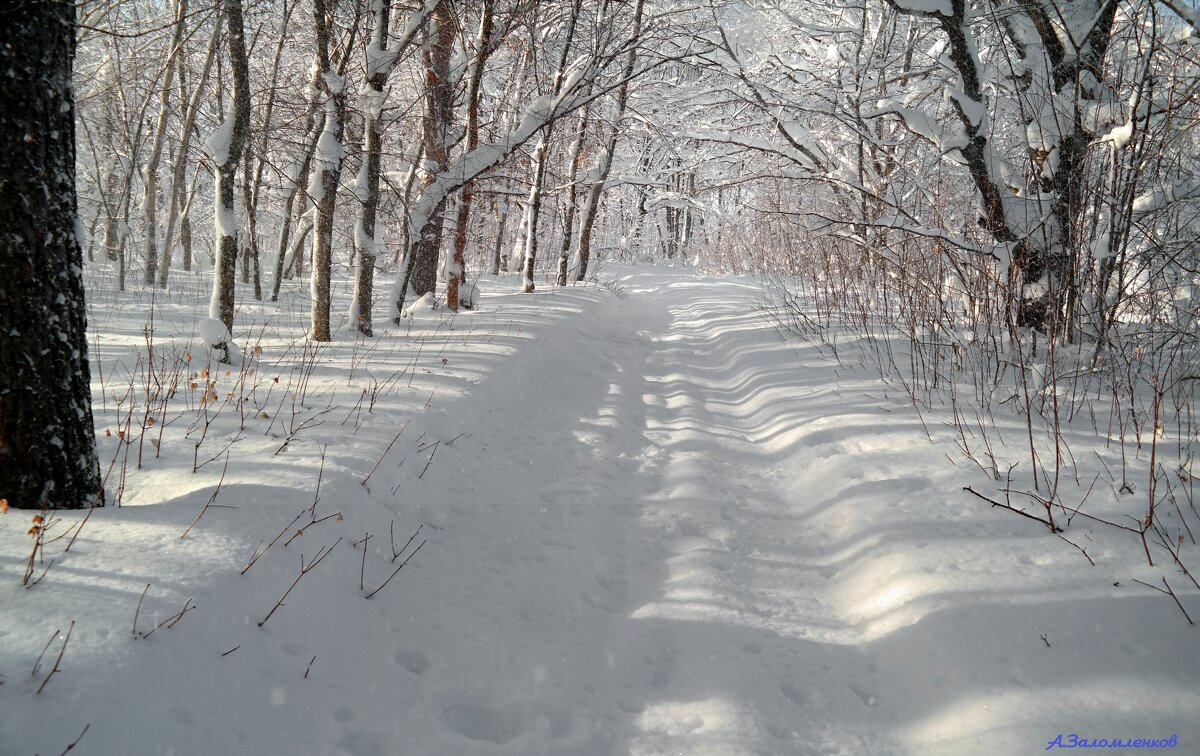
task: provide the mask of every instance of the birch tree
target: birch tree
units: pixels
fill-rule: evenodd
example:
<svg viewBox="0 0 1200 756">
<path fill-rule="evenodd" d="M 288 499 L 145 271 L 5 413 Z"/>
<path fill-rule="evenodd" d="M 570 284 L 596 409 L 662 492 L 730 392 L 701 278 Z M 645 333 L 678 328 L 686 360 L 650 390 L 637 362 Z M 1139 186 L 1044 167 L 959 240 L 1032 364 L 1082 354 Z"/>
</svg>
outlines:
<svg viewBox="0 0 1200 756">
<path fill-rule="evenodd" d="M 311 275 L 312 313 L 311 338 L 316 341 L 331 341 L 330 327 L 332 247 L 334 216 L 344 148 L 342 143 L 346 110 L 344 71 L 334 71 L 330 51 L 334 10 L 337 0 L 314 0 L 314 30 L 316 50 L 314 61 L 314 91 L 323 102 L 323 128 L 316 144 L 315 169 L 309 192 L 314 202 L 313 257 Z"/>
<path fill-rule="evenodd" d="M 482 0 L 478 31 L 474 38 L 473 51 L 467 76 L 466 105 L 466 151 L 470 152 L 479 145 L 479 111 L 480 88 L 494 31 L 493 0 Z M 460 303 L 460 285 L 465 277 L 465 250 L 472 206 L 474 199 L 474 180 L 469 180 L 462 187 L 456 222 L 456 229 L 453 247 L 453 256 L 447 271 L 447 307 L 453 311 L 458 311 Z"/>
<path fill-rule="evenodd" d="M 636 63 L 636 48 L 631 46 L 626 53 L 620 84 L 616 91 L 613 118 L 608 128 L 607 135 L 593 165 L 588 172 L 588 190 L 580 213 L 579 230 L 577 236 L 574 267 L 577 281 L 583 281 L 587 274 L 591 258 L 591 243 L 593 230 L 601 199 L 612 165 L 614 155 L 622 132 L 621 125 L 628 103 L 629 85 Z M 634 39 L 641 35 L 644 7 L 644 0 L 634 0 L 633 17 L 631 34 Z"/>
<path fill-rule="evenodd" d="M 145 179 L 144 223 L 145 227 L 144 282 L 148 286 L 156 283 L 156 267 L 158 260 L 158 218 L 157 214 L 158 190 L 158 171 L 168 126 L 168 119 L 172 109 L 170 102 L 177 63 L 182 48 L 188 10 L 187 0 L 176 0 L 176 18 L 162 81 L 160 99 L 160 111 L 155 125 L 152 148 L 144 169 Z"/>
<path fill-rule="evenodd" d="M 543 187 L 548 159 L 548 154 L 555 121 L 549 120 L 541 129 L 539 138 L 532 157 L 533 167 L 530 193 L 525 205 L 525 239 L 522 292 L 529 293 L 535 291 L 534 273 L 539 241 L 538 223 L 540 218 Z M 581 0 L 573 0 L 562 36 L 560 51 L 551 86 L 551 97 L 557 97 L 562 89 L 570 57 L 572 43 L 581 6 Z"/>
<path fill-rule="evenodd" d="M 385 0 L 371 0 L 370 10 L 373 26 L 371 39 L 367 49 L 366 73 L 368 91 L 364 99 L 366 130 L 363 164 L 355 189 L 362 206 L 355 231 L 356 273 L 353 303 L 350 310 L 351 319 L 358 331 L 365 336 L 373 336 L 372 315 L 375 264 L 378 256 L 378 246 L 376 240 L 376 216 L 379 208 L 380 192 L 379 187 L 382 151 L 382 114 L 384 90 L 391 68 L 387 56 L 391 5 Z"/>
<path fill-rule="evenodd" d="M 230 362 L 235 296 L 236 267 L 238 248 L 238 231 L 234 200 L 235 179 L 249 132 L 250 107 L 249 90 L 249 69 L 245 41 L 241 0 L 224 0 L 223 5 L 233 83 L 231 110 L 208 144 L 209 153 L 216 165 L 214 217 L 217 243 L 217 251 L 209 318 L 223 324 L 225 333 L 210 332 L 208 338 L 212 346 L 223 354 L 222 361 Z"/>
<path fill-rule="evenodd" d="M 372 0 L 370 10 L 373 21 L 372 36 L 366 52 L 367 91 L 363 105 L 365 121 L 365 145 L 362 165 L 355 185 L 356 195 L 361 204 L 355 234 L 356 272 L 354 295 L 350 311 L 351 319 L 358 331 L 366 336 L 373 336 L 374 275 L 379 252 L 377 237 L 377 216 L 379 212 L 383 146 L 383 113 L 387 81 L 400 53 L 410 45 L 436 5 L 436 0 L 428 0 L 422 8 L 412 14 L 398 40 L 389 48 L 390 5 L 384 0 Z"/>
</svg>

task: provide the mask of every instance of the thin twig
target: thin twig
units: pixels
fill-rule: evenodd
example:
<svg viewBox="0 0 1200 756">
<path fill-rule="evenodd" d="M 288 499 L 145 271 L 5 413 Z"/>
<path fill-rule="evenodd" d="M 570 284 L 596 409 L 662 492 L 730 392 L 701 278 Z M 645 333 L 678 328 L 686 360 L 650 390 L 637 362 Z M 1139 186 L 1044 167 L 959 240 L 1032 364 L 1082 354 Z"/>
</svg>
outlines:
<svg viewBox="0 0 1200 756">
<path fill-rule="evenodd" d="M 221 490 L 224 483 L 229 461 L 229 454 L 227 451 L 225 457 L 225 463 L 220 478 L 216 487 L 211 496 L 201 511 L 181 535 L 180 539 L 185 538 L 191 530 L 200 520 L 207 511 L 213 505 Z"/>
<path fill-rule="evenodd" d="M 413 541 L 423 528 L 423 524 L 419 525 L 412 535 L 401 549 L 397 551 L 394 546 L 394 536 L 392 533 L 392 528 L 394 525 L 394 520 L 390 522 L 389 529 L 393 554 L 391 562 L 395 563 L 396 559 L 402 554 Z"/>
<path fill-rule="evenodd" d="M 1056 533 L 1057 537 L 1078 549 L 1094 568 L 1095 563 L 1087 552 L 1086 549 L 1071 541 L 1060 534 Z"/>
<path fill-rule="evenodd" d="M 258 623 L 258 627 L 262 627 L 282 604 L 286 598 L 299 582 L 301 578 L 321 562 L 324 558 L 329 555 L 342 539 L 340 536 L 332 546 L 322 548 L 314 559 L 306 566 L 304 563 L 303 555 L 301 555 L 301 569 L 295 580 L 283 594 L 263 620 Z"/>
<path fill-rule="evenodd" d="M 187 612 L 197 608 L 197 605 L 192 605 L 192 598 L 188 597 L 182 609 L 177 613 L 167 618 L 162 621 L 148 632 L 141 636 L 144 639 L 149 637 L 156 631 L 164 626 L 171 630 L 182 618 Z"/>
<path fill-rule="evenodd" d="M 292 529 L 292 527 L 310 508 L 304 507 L 285 528 L 281 530 L 273 540 L 260 552 L 256 549 L 250 560 L 239 574 L 244 575 L 266 552 L 272 546 Z"/>
<path fill-rule="evenodd" d="M 404 560 L 381 586 L 367 595 L 365 598 L 369 599 L 371 598 L 380 591 L 398 574 L 425 544 L 428 540 L 423 540 L 421 544 Z"/>
<path fill-rule="evenodd" d="M 97 507 L 93 505 L 78 526 L 64 550 L 64 553 L 68 552 L 73 545 L 83 528 Z M 67 750 L 71 750 L 69 746 Z"/>
<path fill-rule="evenodd" d="M 36 694 L 40 694 L 54 674 L 60 670 L 59 664 L 60 664 L 71 635 L 75 621 L 72 620 L 53 667 L 37 690 Z"/>
<path fill-rule="evenodd" d="M 42 651 L 37 658 L 30 675 L 36 677 L 36 675 L 42 659 L 52 643 L 53 643 L 54 639 L 58 637 L 61 632 L 61 627 L 55 631 L 45 645 Z"/>
<path fill-rule="evenodd" d="M 1162 579 L 1165 589 L 1149 584 L 1137 579 L 1131 579 L 1135 582 L 1171 597 L 1183 613 L 1189 624 L 1195 624 L 1182 605 L 1174 591 L 1170 587 L 1164 576 Z"/>
<path fill-rule="evenodd" d="M 419 479 L 422 479 L 424 474 L 428 469 L 434 458 L 437 450 L 441 442 L 439 440 L 433 444 L 433 450 L 430 455 L 422 471 L 418 476 Z"/>
<path fill-rule="evenodd" d="M 993 507 L 1000 507 L 1013 512 L 1021 516 L 1038 522 L 1048 527 L 1053 533 L 1062 532 L 1048 520 L 1028 513 L 1018 509 L 1009 504 L 995 501 L 975 491 L 969 486 L 962 489 L 985 501 L 989 502 Z"/>
<path fill-rule="evenodd" d="M 304 535 L 304 532 L 313 526 L 336 517 L 339 521 L 344 519 L 343 513 L 339 511 L 323 517 L 312 520 L 301 528 L 295 531 L 291 537 L 284 543 L 284 547 L 288 546 L 296 538 Z"/>
<path fill-rule="evenodd" d="M 369 539 L 373 536 L 367 532 L 363 540 L 359 542 L 363 544 L 363 554 L 360 571 L 360 590 L 364 590 L 365 574 L 365 563 L 367 555 Z"/>
<path fill-rule="evenodd" d="M 64 756 L 76 746 L 82 739 L 90 727 L 90 723 L 87 723 L 77 738 L 68 745 L 60 755 L 60 756 Z"/>
<path fill-rule="evenodd" d="M 326 450 L 327 446 L 322 445 L 320 455 L 320 461 L 318 477 L 316 484 L 313 503 L 310 508 L 310 517 L 315 519 L 315 509 L 320 500 L 320 490 L 323 479 L 323 471 L 325 462 Z"/>
<path fill-rule="evenodd" d="M 137 626 L 138 618 L 144 598 L 151 584 L 147 583 L 139 599 L 135 612 L 132 633 L 135 639 L 138 637 Z"/>
<path fill-rule="evenodd" d="M 382 462 L 411 421 L 411 418 L 404 423 L 404 424 L 380 457 L 366 477 L 360 483 L 364 487 Z"/>
</svg>

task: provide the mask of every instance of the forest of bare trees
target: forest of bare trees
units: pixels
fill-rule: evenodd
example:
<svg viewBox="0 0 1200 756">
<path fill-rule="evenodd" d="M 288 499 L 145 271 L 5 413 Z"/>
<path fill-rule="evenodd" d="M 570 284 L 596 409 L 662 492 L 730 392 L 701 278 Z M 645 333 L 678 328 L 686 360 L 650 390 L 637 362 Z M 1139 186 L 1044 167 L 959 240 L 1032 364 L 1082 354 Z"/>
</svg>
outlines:
<svg viewBox="0 0 1200 756">
<path fill-rule="evenodd" d="M 145 753 L 733 753 L 1008 754 L 1068 748 L 1191 748 L 1200 738 L 1194 627 L 1200 614 L 1200 413 L 1200 0 L 19 0 L 0 13 L 0 546 L 1 752 Z"/>
<path fill-rule="evenodd" d="M 197 6 L 181 0 L 166 13 L 161 5 L 105 2 L 85 6 L 80 18 L 79 103 L 87 258 L 111 261 L 124 288 L 133 269 L 146 284 L 169 289 L 171 270 L 215 269 L 213 317 L 232 329 L 237 270 L 249 296 L 277 296 L 282 281 L 308 275 L 313 296 L 312 338 L 331 339 L 330 289 L 332 278 L 354 278 L 351 318 L 361 333 L 371 334 L 380 309 L 374 275 L 381 270 L 393 281 L 383 304 L 395 321 L 409 301 L 439 289 L 451 311 L 473 303 L 467 281 L 509 260 L 493 250 L 518 248 L 513 266 L 529 272 L 524 286 L 532 290 L 540 235 L 561 237 L 560 246 L 588 258 L 596 215 L 632 82 L 712 46 L 693 30 L 706 9 L 665 6 L 646 13 L 638 3 L 429 2 L 412 6 L 330 0 L 309 6 L 294 2 Z M 522 216 L 522 238 L 506 240 L 490 219 Z M 592 154 L 606 155 L 594 181 L 578 167 Z M 569 136 L 554 125 L 570 117 L 584 127 Z M 587 198 L 576 227 L 576 198 Z M 200 230 L 212 212 L 214 234 Z"/>
<path fill-rule="evenodd" d="M 204 338 L 234 362 L 240 302 L 278 298 L 285 284 L 311 297 L 310 339 L 329 342 L 346 324 L 365 337 L 399 323 L 418 299 L 454 310 L 476 306 L 476 278 L 517 271 L 524 292 L 586 280 L 603 261 L 658 260 L 771 277 L 778 316 L 796 331 L 835 321 L 910 339 L 905 380 L 936 385 L 948 369 L 971 371 L 980 396 L 992 397 L 1001 383 L 1038 397 L 1060 377 L 1092 376 L 1116 396 L 1137 394 L 1135 372 L 1183 408 L 1195 375 L 1197 129 L 1196 7 L 1182 0 L 861 0 L 851 3 L 601 0 L 388 3 L 383 0 L 104 2 L 78 6 L 74 65 L 80 241 L 88 268 L 111 273 L 120 292 L 139 285 L 168 295 L 178 276 L 211 276 L 212 300 Z"/>
</svg>

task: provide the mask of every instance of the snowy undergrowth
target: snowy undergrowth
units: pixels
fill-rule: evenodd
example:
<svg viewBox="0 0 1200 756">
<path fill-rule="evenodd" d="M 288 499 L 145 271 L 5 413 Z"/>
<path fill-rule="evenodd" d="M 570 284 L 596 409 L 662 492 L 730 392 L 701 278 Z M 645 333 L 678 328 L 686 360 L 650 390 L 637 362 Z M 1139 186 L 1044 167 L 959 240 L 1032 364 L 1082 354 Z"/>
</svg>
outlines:
<svg viewBox="0 0 1200 756">
<path fill-rule="evenodd" d="M 244 305 L 235 335 L 248 361 L 226 374 L 200 352 L 192 324 L 207 302 L 198 288 L 183 287 L 155 305 L 152 345 L 158 366 L 145 378 L 149 302 L 100 288 L 91 299 L 97 430 L 110 490 L 125 506 L 95 510 L 66 554 L 66 539 L 47 545 L 34 588 L 20 587 L 32 541 L 23 511 L 0 516 L 0 699 L 0 752 L 57 754 L 86 727 L 79 753 L 580 754 L 941 754 L 1039 752 L 1060 733 L 1131 738 L 1179 736 L 1180 748 L 1200 742 L 1195 636 L 1170 600 L 1129 583 L 1149 576 L 1126 540 L 1096 533 L 1095 566 L 1044 530 L 973 501 L 960 490 L 979 479 L 977 467 L 950 464 L 957 447 L 946 416 L 917 416 L 908 397 L 864 371 L 841 370 L 812 346 L 782 339 L 753 307 L 758 288 L 744 279 L 701 278 L 677 269 L 613 269 L 613 289 L 541 287 L 535 296 L 513 294 L 515 280 L 483 281 L 481 310 L 455 316 L 428 310 L 366 342 L 345 330 L 319 349 L 303 340 L 307 301 L 291 293 L 278 305 Z M 55 532 L 75 534 L 86 513 L 65 513 Z M 423 541 L 425 545 L 391 583 L 366 600 Z"/>
</svg>

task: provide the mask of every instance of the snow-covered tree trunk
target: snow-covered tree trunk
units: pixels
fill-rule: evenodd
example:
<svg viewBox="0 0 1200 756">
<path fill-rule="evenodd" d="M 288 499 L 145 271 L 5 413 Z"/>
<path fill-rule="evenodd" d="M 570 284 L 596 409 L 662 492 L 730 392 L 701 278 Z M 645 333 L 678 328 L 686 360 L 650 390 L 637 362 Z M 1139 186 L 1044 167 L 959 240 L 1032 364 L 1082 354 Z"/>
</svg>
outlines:
<svg viewBox="0 0 1200 756">
<path fill-rule="evenodd" d="M 160 110 L 155 127 L 151 152 L 144 169 L 145 187 L 144 215 L 145 237 L 144 270 L 144 282 L 148 287 L 156 283 L 156 267 L 158 260 L 158 217 L 157 213 L 158 191 L 158 171 L 172 107 L 170 101 L 176 64 L 182 46 L 188 11 L 187 0 L 176 0 L 176 17 L 170 50 L 166 61 L 160 96 Z"/>
<path fill-rule="evenodd" d="M 526 232 L 524 252 L 522 293 L 532 293 L 536 287 L 533 279 L 539 242 L 538 231 L 543 185 L 545 178 L 549 148 L 555 122 L 551 120 L 545 125 L 533 154 L 533 175 L 530 194 L 526 203 Z M 563 85 L 582 0 L 573 0 L 563 35 L 562 45 L 551 88 L 552 96 L 558 97 Z"/>
<path fill-rule="evenodd" d="M 192 136 L 204 89 L 219 47 L 223 17 L 219 17 L 213 29 L 199 81 L 194 88 L 182 121 L 180 146 L 172 172 L 171 203 L 158 273 L 158 287 L 166 288 L 169 278 L 175 225 L 180 224 L 181 243 L 185 243 L 186 252 L 183 259 L 184 270 L 190 270 L 191 265 L 190 244 L 190 228 L 185 235 L 184 226 L 188 204 L 187 198 L 192 194 L 186 188 L 186 176 Z M 183 62 L 179 61 L 181 81 L 184 72 Z"/>
<path fill-rule="evenodd" d="M 282 68 L 283 53 L 289 40 L 288 33 L 293 12 L 299 3 L 283 1 L 281 26 L 273 60 L 267 98 L 262 119 L 261 138 L 258 144 L 258 156 L 252 182 L 248 170 L 246 176 L 249 186 L 246 192 L 246 207 L 248 235 L 254 267 L 254 294 L 257 301 L 263 298 L 261 275 L 260 249 L 257 224 L 265 170 L 268 163 L 272 118 L 277 98 L 278 83 Z M 285 214 L 282 225 L 287 225 L 290 217 Z"/>
<path fill-rule="evenodd" d="M 509 212 L 507 200 L 499 198 L 494 201 L 494 208 L 496 232 L 493 243 L 491 272 L 493 276 L 498 275 L 502 268 L 507 269 L 507 257 L 502 255 L 502 251 Z"/>
<path fill-rule="evenodd" d="M 323 121 L 310 109 L 305 130 L 306 138 L 301 157 L 286 177 L 288 192 L 283 202 L 280 227 L 277 243 L 277 254 L 270 301 L 278 301 L 282 281 L 286 273 L 285 267 L 287 259 L 292 230 L 293 218 L 304 215 L 303 208 L 308 199 L 299 197 L 311 167 L 317 140 L 324 127 Z M 299 199 L 301 209 L 298 213 L 295 208 Z"/>
<path fill-rule="evenodd" d="M 578 166 L 581 161 L 589 124 L 589 106 L 585 105 L 580 112 L 578 131 L 569 155 L 567 195 L 566 200 L 566 211 L 563 223 L 563 234 L 560 246 L 556 282 L 559 287 L 567 285 L 569 259 L 577 200 L 577 186 Z"/>
<path fill-rule="evenodd" d="M 539 243 L 538 228 L 540 216 L 542 196 L 548 158 L 549 141 L 552 134 L 552 125 L 548 124 L 543 130 L 532 155 L 533 165 L 530 193 L 525 203 L 525 214 L 523 224 L 525 232 L 522 254 L 522 293 L 533 293 L 536 287 L 533 279 Z"/>
<path fill-rule="evenodd" d="M 591 238 L 601 199 L 621 133 L 621 122 L 624 117 L 628 102 L 628 82 L 633 74 L 636 61 L 636 50 L 632 45 L 626 54 L 622 78 L 615 97 L 614 117 L 608 132 L 608 137 L 597 156 L 594 166 L 588 171 L 589 188 L 580 213 L 580 228 L 577 236 L 574 266 L 577 271 L 576 280 L 581 282 L 585 279 L 591 259 Z M 644 0 L 635 0 L 634 5 L 631 39 L 635 40 L 641 35 Z"/>
<path fill-rule="evenodd" d="M 483 0 L 480 11 L 481 15 L 479 28 L 474 43 L 475 53 L 470 65 L 466 98 L 467 110 L 466 127 L 467 153 L 478 147 L 480 85 L 482 80 L 493 26 L 493 4 L 491 0 Z M 474 197 L 474 179 L 464 184 L 458 209 L 452 259 L 447 272 L 447 307 L 454 312 L 459 309 L 459 286 L 464 279 L 465 253 L 470 214 Z"/>
<path fill-rule="evenodd" d="M 332 233 L 338 186 L 342 165 L 344 124 L 346 108 L 343 77 L 332 69 L 329 51 L 334 0 L 314 0 L 314 28 L 316 39 L 316 56 L 314 62 L 315 84 L 324 102 L 324 127 L 317 142 L 313 181 L 310 188 L 315 207 L 313 254 L 311 278 L 312 311 L 311 338 L 316 341 L 331 341 L 330 325 L 332 250 Z"/>
<path fill-rule="evenodd" d="M 5 81 L 0 93 L 0 298 L 0 500 L 19 508 L 74 508 L 104 504 L 92 417 L 80 231 L 76 206 L 75 117 L 72 69 L 75 47 L 75 5 L 64 2 L 28 2 L 8 5 L 0 31 L 0 71 Z"/>
<path fill-rule="evenodd" d="M 517 202 L 515 210 L 519 216 L 519 220 L 510 253 L 501 257 L 499 270 L 503 272 L 510 272 L 515 261 L 517 273 L 523 271 L 524 255 L 528 226 L 528 214 L 521 202 Z"/>
<path fill-rule="evenodd" d="M 233 324 L 236 266 L 238 250 L 237 236 L 238 232 L 234 199 L 236 174 L 248 135 L 250 114 L 248 61 L 244 34 L 242 0 L 224 0 L 224 10 L 233 82 L 232 108 L 226 119 L 210 139 L 208 149 L 217 166 L 215 187 L 216 201 L 214 207 L 217 249 L 209 314 L 210 320 L 219 320 L 225 327 L 225 335 L 211 334 L 209 340 L 213 347 L 223 352 L 223 360 L 229 362 Z"/>
<path fill-rule="evenodd" d="M 425 111 L 422 121 L 424 157 L 417 177 L 425 193 L 448 168 L 454 107 L 454 82 L 451 77 L 450 64 L 454 46 L 455 28 L 454 14 L 448 0 L 440 0 L 430 13 L 428 38 L 422 54 L 425 72 Z M 441 244 L 446 193 L 439 193 L 438 201 L 432 203 L 418 202 L 418 209 L 409 214 L 410 237 L 405 269 L 394 294 L 395 304 L 394 320 L 399 321 L 409 290 L 417 297 L 435 291 L 439 251 Z"/>
<path fill-rule="evenodd" d="M 1018 85 L 1030 164 L 1029 186 L 1015 193 L 1002 168 L 993 142 L 987 97 L 989 72 L 979 58 L 979 26 L 972 23 L 975 10 L 966 0 L 947 0 L 937 5 L 917 0 L 886 0 L 898 11 L 935 20 L 949 42 L 949 59 L 960 80 L 947 92 L 962 129 L 960 152 L 983 205 L 981 223 L 998 242 L 1011 246 L 1011 324 L 1062 339 L 1072 339 L 1076 326 L 1075 310 L 1080 301 L 1077 230 L 1082 220 L 1086 152 L 1097 137 L 1094 128 L 1106 120 L 1094 114 L 1107 87 L 1102 69 L 1119 0 L 1081 0 L 1066 7 L 1061 0 L 1020 0 L 1000 22 Z"/>
<path fill-rule="evenodd" d="M 382 147 L 382 112 L 385 86 L 391 69 L 391 62 L 387 51 L 390 17 L 390 6 L 387 0 L 372 0 L 370 8 L 374 24 L 371 41 L 367 49 L 367 92 L 364 102 L 366 125 L 366 141 L 361 172 L 356 183 L 356 191 L 362 203 L 355 235 L 356 263 L 356 276 L 351 312 L 351 319 L 358 331 L 366 336 L 373 336 L 372 312 L 373 308 L 374 274 L 378 251 L 376 221 L 380 197 L 380 182 Z"/>
</svg>

